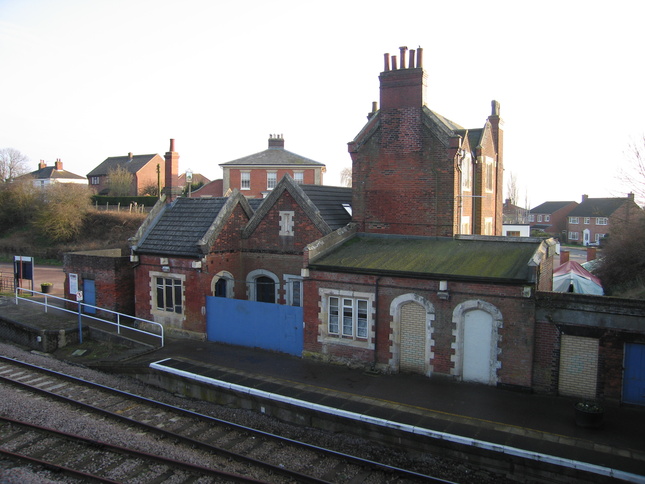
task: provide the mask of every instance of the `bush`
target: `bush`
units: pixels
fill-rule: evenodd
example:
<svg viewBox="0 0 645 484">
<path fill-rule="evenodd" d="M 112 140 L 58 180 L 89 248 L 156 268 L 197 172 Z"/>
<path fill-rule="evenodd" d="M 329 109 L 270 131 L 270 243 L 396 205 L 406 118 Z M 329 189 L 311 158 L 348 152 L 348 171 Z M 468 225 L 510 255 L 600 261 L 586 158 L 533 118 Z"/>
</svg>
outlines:
<svg viewBox="0 0 645 484">
<path fill-rule="evenodd" d="M 35 226 L 41 234 L 55 242 L 64 242 L 72 240 L 79 235 L 85 217 L 90 208 L 90 191 L 86 185 L 74 184 L 53 184 L 45 189 L 45 201 L 40 208 L 34 222 Z"/>
</svg>

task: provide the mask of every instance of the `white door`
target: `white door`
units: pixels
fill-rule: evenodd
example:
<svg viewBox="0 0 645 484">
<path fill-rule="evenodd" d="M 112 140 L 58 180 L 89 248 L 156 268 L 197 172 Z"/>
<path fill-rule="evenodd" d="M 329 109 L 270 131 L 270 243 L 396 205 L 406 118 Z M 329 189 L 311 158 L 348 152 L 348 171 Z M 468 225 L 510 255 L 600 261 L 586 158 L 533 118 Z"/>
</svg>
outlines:
<svg viewBox="0 0 645 484">
<path fill-rule="evenodd" d="M 493 363 L 491 360 L 492 354 L 491 348 L 492 342 L 492 316 L 487 312 L 480 310 L 475 310 L 465 313 L 464 320 L 463 368 L 462 379 L 467 381 L 491 384 L 491 370 Z"/>
<path fill-rule="evenodd" d="M 588 246 L 590 242 L 590 231 L 589 229 L 585 229 L 583 232 L 583 244 L 584 246 Z"/>
</svg>

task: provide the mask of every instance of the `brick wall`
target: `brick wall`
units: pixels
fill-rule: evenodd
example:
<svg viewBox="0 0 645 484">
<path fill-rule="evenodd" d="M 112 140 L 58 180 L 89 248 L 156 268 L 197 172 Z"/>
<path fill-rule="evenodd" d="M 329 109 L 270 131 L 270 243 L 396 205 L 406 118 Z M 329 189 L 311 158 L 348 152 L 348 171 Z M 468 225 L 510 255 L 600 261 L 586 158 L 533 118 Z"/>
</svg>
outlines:
<svg viewBox="0 0 645 484">
<path fill-rule="evenodd" d="M 315 184 L 322 185 L 322 172 L 321 168 L 284 168 L 270 167 L 268 168 L 225 168 L 225 178 L 228 172 L 228 180 L 224 179 L 224 187 L 232 189 L 237 189 L 248 198 L 262 198 L 264 193 L 270 191 L 267 187 L 267 172 L 271 171 L 276 173 L 276 184 L 287 174 L 295 178 L 294 172 L 299 171 L 303 173 L 303 184 L 311 185 Z M 250 172 L 250 189 L 241 189 L 241 171 Z"/>
<path fill-rule="evenodd" d="M 598 358 L 598 340 L 594 338 L 581 337 L 577 336 L 563 335 L 561 342 L 560 366 L 558 391 L 562 395 L 573 396 L 592 399 L 596 397 L 597 393 Z"/>
</svg>

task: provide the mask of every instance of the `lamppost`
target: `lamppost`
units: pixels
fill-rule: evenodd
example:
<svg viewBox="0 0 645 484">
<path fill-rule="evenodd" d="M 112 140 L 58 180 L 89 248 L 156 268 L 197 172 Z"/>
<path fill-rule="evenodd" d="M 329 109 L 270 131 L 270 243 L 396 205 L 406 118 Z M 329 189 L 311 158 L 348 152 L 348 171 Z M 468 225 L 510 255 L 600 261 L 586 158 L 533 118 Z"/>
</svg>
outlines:
<svg viewBox="0 0 645 484">
<path fill-rule="evenodd" d="M 188 198 L 191 198 L 192 190 L 192 184 L 193 174 L 192 170 L 188 169 L 186 172 L 186 181 L 188 185 Z"/>
</svg>

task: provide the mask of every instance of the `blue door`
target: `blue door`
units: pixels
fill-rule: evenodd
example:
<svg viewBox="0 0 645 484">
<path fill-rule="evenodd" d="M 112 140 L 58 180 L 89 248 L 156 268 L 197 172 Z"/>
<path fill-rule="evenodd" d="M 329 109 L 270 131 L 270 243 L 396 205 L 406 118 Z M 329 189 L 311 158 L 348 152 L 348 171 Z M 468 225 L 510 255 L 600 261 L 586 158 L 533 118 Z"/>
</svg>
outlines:
<svg viewBox="0 0 645 484">
<path fill-rule="evenodd" d="M 91 279 L 83 279 L 83 302 L 90 305 L 95 306 L 96 304 L 96 298 L 95 281 Z M 83 312 L 87 314 L 95 314 L 97 310 L 93 307 L 83 306 Z"/>
<path fill-rule="evenodd" d="M 639 344 L 627 343 L 625 347 L 624 372 L 623 383 L 623 402 L 638 405 L 645 405 L 645 345 Z"/>
</svg>

